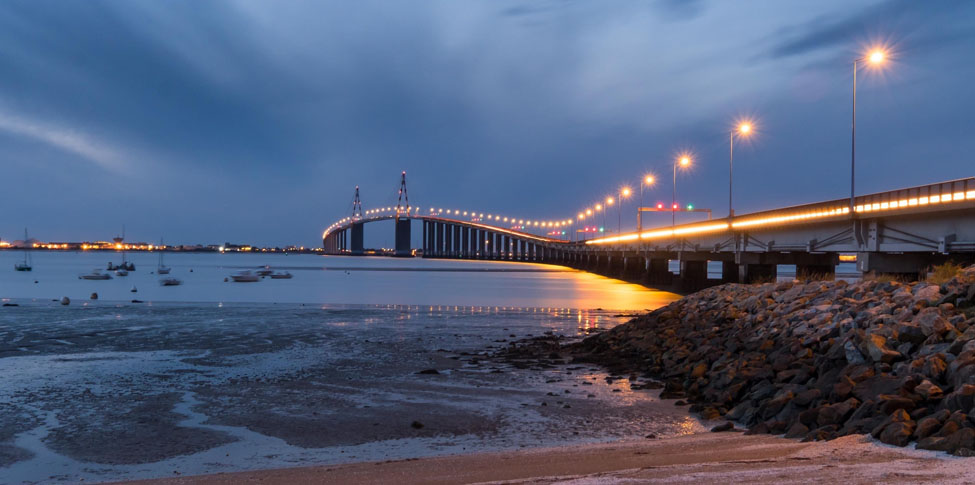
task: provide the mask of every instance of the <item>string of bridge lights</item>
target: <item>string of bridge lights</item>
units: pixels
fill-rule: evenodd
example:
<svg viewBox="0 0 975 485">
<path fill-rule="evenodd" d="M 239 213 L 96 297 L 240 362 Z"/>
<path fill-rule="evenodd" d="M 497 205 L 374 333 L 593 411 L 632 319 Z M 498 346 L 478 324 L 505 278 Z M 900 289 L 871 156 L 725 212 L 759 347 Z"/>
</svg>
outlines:
<svg viewBox="0 0 975 485">
<path fill-rule="evenodd" d="M 407 216 L 449 216 L 466 218 L 473 222 L 495 222 L 509 224 L 511 229 L 519 230 L 550 229 L 561 229 L 574 223 L 571 218 L 562 220 L 537 220 L 520 218 L 476 211 L 465 211 L 457 209 L 429 208 L 425 211 L 418 207 L 400 208 L 392 206 L 371 209 L 364 211 L 362 219 L 370 219 L 390 216 L 398 213 Z M 341 219 L 328 226 L 324 232 L 323 237 L 333 230 L 346 224 L 361 219 L 349 216 Z"/>
</svg>

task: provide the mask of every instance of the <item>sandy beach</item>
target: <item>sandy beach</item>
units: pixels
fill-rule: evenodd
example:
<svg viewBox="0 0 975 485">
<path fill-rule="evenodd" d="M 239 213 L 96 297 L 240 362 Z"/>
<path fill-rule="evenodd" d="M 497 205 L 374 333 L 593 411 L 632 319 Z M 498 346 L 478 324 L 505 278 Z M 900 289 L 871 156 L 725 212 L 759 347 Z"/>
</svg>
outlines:
<svg viewBox="0 0 975 485">
<path fill-rule="evenodd" d="M 212 485 L 238 483 L 386 483 L 409 484 L 507 483 L 530 484 L 570 483 L 575 484 L 657 483 L 821 483 L 833 481 L 849 483 L 971 483 L 975 478 L 975 471 L 968 460 L 939 453 L 881 445 L 864 435 L 853 435 L 826 442 L 802 442 L 768 435 L 746 435 L 736 432 L 704 433 L 665 439 L 525 450 L 512 452 L 457 455 L 408 460 L 354 463 L 345 465 L 280 469 L 198 476 L 176 477 L 125 483 L 154 484 L 203 484 Z"/>
</svg>

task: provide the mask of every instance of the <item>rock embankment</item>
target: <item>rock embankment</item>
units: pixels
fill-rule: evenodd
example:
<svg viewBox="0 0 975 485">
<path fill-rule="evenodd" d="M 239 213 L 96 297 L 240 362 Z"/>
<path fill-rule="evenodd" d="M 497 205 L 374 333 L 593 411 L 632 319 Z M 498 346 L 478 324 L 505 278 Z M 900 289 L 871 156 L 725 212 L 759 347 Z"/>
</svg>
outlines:
<svg viewBox="0 0 975 485">
<path fill-rule="evenodd" d="M 853 284 L 842 282 L 774 283 L 762 285 L 726 285 L 704 290 L 616 328 L 561 349 L 580 361 L 599 363 L 619 373 L 640 373 L 664 381 L 663 398 L 680 398 L 694 403 L 691 409 L 710 419 L 725 417 L 749 428 L 749 433 L 773 433 L 806 440 L 826 440 L 849 434 L 868 433 L 887 444 L 902 446 L 917 440 L 917 448 L 946 451 L 959 455 L 975 455 L 975 267 L 970 267 L 945 284 L 864 281 Z"/>
</svg>

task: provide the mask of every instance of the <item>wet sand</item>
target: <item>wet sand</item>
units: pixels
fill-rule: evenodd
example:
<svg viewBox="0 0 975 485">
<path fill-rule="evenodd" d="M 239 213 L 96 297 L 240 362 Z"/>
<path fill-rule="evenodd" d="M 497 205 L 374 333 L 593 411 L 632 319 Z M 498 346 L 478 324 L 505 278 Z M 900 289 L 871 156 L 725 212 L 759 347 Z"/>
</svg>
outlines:
<svg viewBox="0 0 975 485">
<path fill-rule="evenodd" d="M 215 485 L 237 483 L 386 483 L 409 484 L 503 483 L 533 484 L 567 483 L 578 484 L 639 483 L 819 483 L 833 481 L 845 483 L 971 483 L 975 478 L 975 468 L 969 459 L 951 457 L 943 454 L 881 445 L 862 435 L 847 436 L 833 441 L 805 443 L 767 435 L 746 436 L 736 432 L 723 433 L 705 433 L 665 439 L 536 449 L 514 452 L 468 454 L 409 460 L 357 463 L 345 465 L 295 468 L 160 479 L 129 483 L 152 484 L 196 484 Z"/>
</svg>

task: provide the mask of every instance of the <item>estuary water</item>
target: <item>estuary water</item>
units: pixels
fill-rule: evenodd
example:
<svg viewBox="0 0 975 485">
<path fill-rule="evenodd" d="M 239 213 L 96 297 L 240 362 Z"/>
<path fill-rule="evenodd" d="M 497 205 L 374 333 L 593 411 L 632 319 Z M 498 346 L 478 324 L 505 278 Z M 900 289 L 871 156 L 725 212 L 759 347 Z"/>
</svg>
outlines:
<svg viewBox="0 0 975 485">
<path fill-rule="evenodd" d="M 252 254 L 172 254 L 165 261 L 184 285 L 159 287 L 155 254 L 128 254 L 137 271 L 108 281 L 79 280 L 78 275 L 120 260 L 116 253 L 34 253 L 34 272 L 13 272 L 18 252 L 0 252 L 0 301 L 0 347 L 0 482 L 74 483 L 402 458 L 686 434 L 704 429 L 701 423 L 627 379 L 614 379 L 592 366 L 567 363 L 525 370 L 489 357 L 514 340 L 549 334 L 578 338 L 624 323 L 632 313 L 662 306 L 678 296 L 564 268 L 535 264 Z M 265 266 L 292 272 L 293 279 L 238 283 L 223 281 L 231 272 Z M 66 296 L 72 300 L 66 307 L 56 301 Z"/>
</svg>

